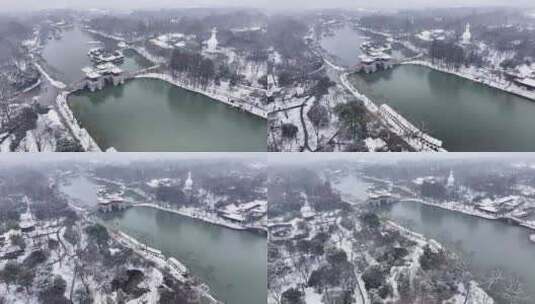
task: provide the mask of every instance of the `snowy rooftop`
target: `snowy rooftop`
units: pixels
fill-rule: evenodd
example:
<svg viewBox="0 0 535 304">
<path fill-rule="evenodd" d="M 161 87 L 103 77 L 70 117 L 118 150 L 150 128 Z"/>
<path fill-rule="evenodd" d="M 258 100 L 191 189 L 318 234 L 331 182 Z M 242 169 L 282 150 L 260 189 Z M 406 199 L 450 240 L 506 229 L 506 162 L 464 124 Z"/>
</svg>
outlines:
<svg viewBox="0 0 535 304">
<path fill-rule="evenodd" d="M 535 88 L 535 79 L 531 78 L 525 78 L 521 79 L 517 79 L 519 80 L 515 81 L 521 84 Z"/>
<path fill-rule="evenodd" d="M 437 29 L 433 30 L 426 30 L 416 34 L 416 37 L 424 41 L 443 40 L 446 38 L 445 35 L 445 31 L 442 29 Z"/>
<path fill-rule="evenodd" d="M 90 67 L 86 67 L 82 68 L 82 70 L 86 75 L 89 78 L 99 78 L 101 75 L 109 73 L 116 74 L 120 74 L 124 71 L 112 63 L 108 63 L 98 65 L 94 68 Z"/>
<path fill-rule="evenodd" d="M 495 207 L 489 206 L 480 206 L 479 209 L 492 213 L 497 213 L 498 211 L 499 210 Z"/>
<path fill-rule="evenodd" d="M 221 216 L 225 218 L 233 220 L 242 222 L 245 221 L 245 217 L 239 214 L 226 212 L 222 212 Z"/>
</svg>

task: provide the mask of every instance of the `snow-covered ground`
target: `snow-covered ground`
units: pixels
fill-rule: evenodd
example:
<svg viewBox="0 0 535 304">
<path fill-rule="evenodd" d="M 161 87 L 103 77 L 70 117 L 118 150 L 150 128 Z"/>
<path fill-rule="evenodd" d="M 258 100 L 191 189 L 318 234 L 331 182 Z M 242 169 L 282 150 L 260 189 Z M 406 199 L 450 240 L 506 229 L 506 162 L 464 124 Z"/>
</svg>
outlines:
<svg viewBox="0 0 535 304">
<path fill-rule="evenodd" d="M 84 149 L 86 151 L 90 151 L 97 152 L 102 151 L 96 142 L 84 128 L 81 128 L 73 113 L 67 103 L 67 98 L 70 93 L 65 91 L 57 95 L 56 104 L 60 114 L 61 114 L 65 121 L 72 134 L 76 137 Z"/>
<path fill-rule="evenodd" d="M 209 223 L 222 226 L 228 228 L 238 230 L 248 230 L 252 229 L 262 231 L 266 231 L 266 227 L 261 224 L 240 224 L 226 220 L 220 217 L 217 213 L 209 212 L 202 210 L 198 208 L 190 207 L 184 207 L 179 209 L 175 209 L 163 207 L 153 203 L 139 203 L 134 206 L 148 207 L 157 209 L 168 212 L 174 213 L 196 219 Z"/>
<path fill-rule="evenodd" d="M 59 89 L 64 89 L 68 86 L 62 82 L 57 80 L 55 80 L 44 70 L 40 64 L 36 63 L 34 63 L 35 66 L 42 75 L 45 76 L 48 81 L 54 86 Z"/>
</svg>

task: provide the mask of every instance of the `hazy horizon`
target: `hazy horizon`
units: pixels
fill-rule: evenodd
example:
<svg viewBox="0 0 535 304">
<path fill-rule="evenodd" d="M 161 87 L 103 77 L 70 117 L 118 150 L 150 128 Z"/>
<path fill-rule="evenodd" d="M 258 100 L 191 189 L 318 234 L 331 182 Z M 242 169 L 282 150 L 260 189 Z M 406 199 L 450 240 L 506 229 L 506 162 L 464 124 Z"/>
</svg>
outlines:
<svg viewBox="0 0 535 304">
<path fill-rule="evenodd" d="M 372 3 L 368 1 L 358 0 L 293 0 L 289 1 L 281 0 L 160 0 L 114 0 L 110 1 L 98 0 L 91 1 L 73 0 L 56 0 L 52 1 L 34 0 L 6 0 L 1 7 L 0 11 L 4 12 L 15 11 L 33 11 L 47 9 L 100 9 L 121 10 L 144 9 L 185 8 L 218 8 L 231 7 L 254 8 L 278 10 L 292 10 L 340 8 L 345 9 L 391 9 L 414 8 L 451 7 L 505 6 L 520 7 L 535 7 L 531 0 L 514 0 L 510 1 L 498 0 L 446 0 L 438 2 L 431 0 L 409 0 L 405 1 L 377 0 Z"/>
<path fill-rule="evenodd" d="M 218 152 L 214 153 L 210 152 L 126 152 L 116 153 L 86 153 L 73 152 L 69 153 L 50 153 L 40 154 L 37 158 L 34 153 L 7 153 L 0 158 L 0 167 L 6 165 L 34 165 L 66 161 L 72 161 L 91 162 L 96 161 L 122 163 L 127 163 L 133 161 L 150 161 L 171 160 L 199 161 L 216 160 L 227 161 L 231 160 L 256 161 L 266 161 L 268 156 L 264 153 L 248 152 Z"/>
</svg>

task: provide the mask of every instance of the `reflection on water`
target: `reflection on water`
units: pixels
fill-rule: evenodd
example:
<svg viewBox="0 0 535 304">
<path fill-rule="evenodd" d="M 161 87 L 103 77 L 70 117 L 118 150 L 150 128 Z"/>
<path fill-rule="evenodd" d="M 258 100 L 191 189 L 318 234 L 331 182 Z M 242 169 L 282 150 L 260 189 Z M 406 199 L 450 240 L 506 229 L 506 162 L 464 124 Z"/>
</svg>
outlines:
<svg viewBox="0 0 535 304">
<path fill-rule="evenodd" d="M 249 232 L 237 231 L 222 227 L 216 226 L 175 214 L 146 207 L 136 207 L 128 210 L 123 214 L 108 221 L 117 225 L 119 229 L 146 243 L 150 246 L 160 249 L 167 256 L 174 256 L 185 264 L 192 272 L 209 285 L 216 297 L 226 303 L 238 303 L 265 304 L 267 295 L 267 243 L 266 238 Z"/>
</svg>

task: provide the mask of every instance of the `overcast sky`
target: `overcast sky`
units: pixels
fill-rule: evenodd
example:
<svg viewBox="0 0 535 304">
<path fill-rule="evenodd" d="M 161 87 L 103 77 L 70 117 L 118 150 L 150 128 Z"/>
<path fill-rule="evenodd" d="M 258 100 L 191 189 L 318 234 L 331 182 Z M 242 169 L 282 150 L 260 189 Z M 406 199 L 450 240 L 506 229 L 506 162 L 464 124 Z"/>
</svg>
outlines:
<svg viewBox="0 0 535 304">
<path fill-rule="evenodd" d="M 535 153 L 495 153 L 457 152 L 455 153 L 268 153 L 268 164 L 301 164 L 313 166 L 313 164 L 322 161 L 329 161 L 382 162 L 412 161 L 427 160 L 481 160 L 485 159 L 490 161 L 497 160 L 501 160 L 509 162 L 535 162 Z"/>
<path fill-rule="evenodd" d="M 398 8 L 402 7 L 413 8 L 417 7 L 476 6 L 504 5 L 511 6 L 525 6 L 534 7 L 533 0 L 421 0 L 376 0 L 372 1 L 366 0 L 0 0 L 0 10 L 4 11 L 21 10 L 35 10 L 53 8 L 80 8 L 87 9 L 91 8 L 116 9 L 160 8 L 177 7 L 251 7 L 285 9 L 322 8 Z"/>
<path fill-rule="evenodd" d="M 191 153 L 145 153 L 123 152 L 121 153 L 3 153 L 0 156 L 0 171 L 2 165 L 6 164 L 17 165 L 30 165 L 49 162 L 73 161 L 102 161 L 122 163 L 139 160 L 212 160 L 217 159 L 226 160 L 230 159 L 251 160 L 263 162 L 267 161 L 267 153 L 248 153 L 244 152 L 228 153 L 211 153 L 207 152 Z"/>
</svg>

